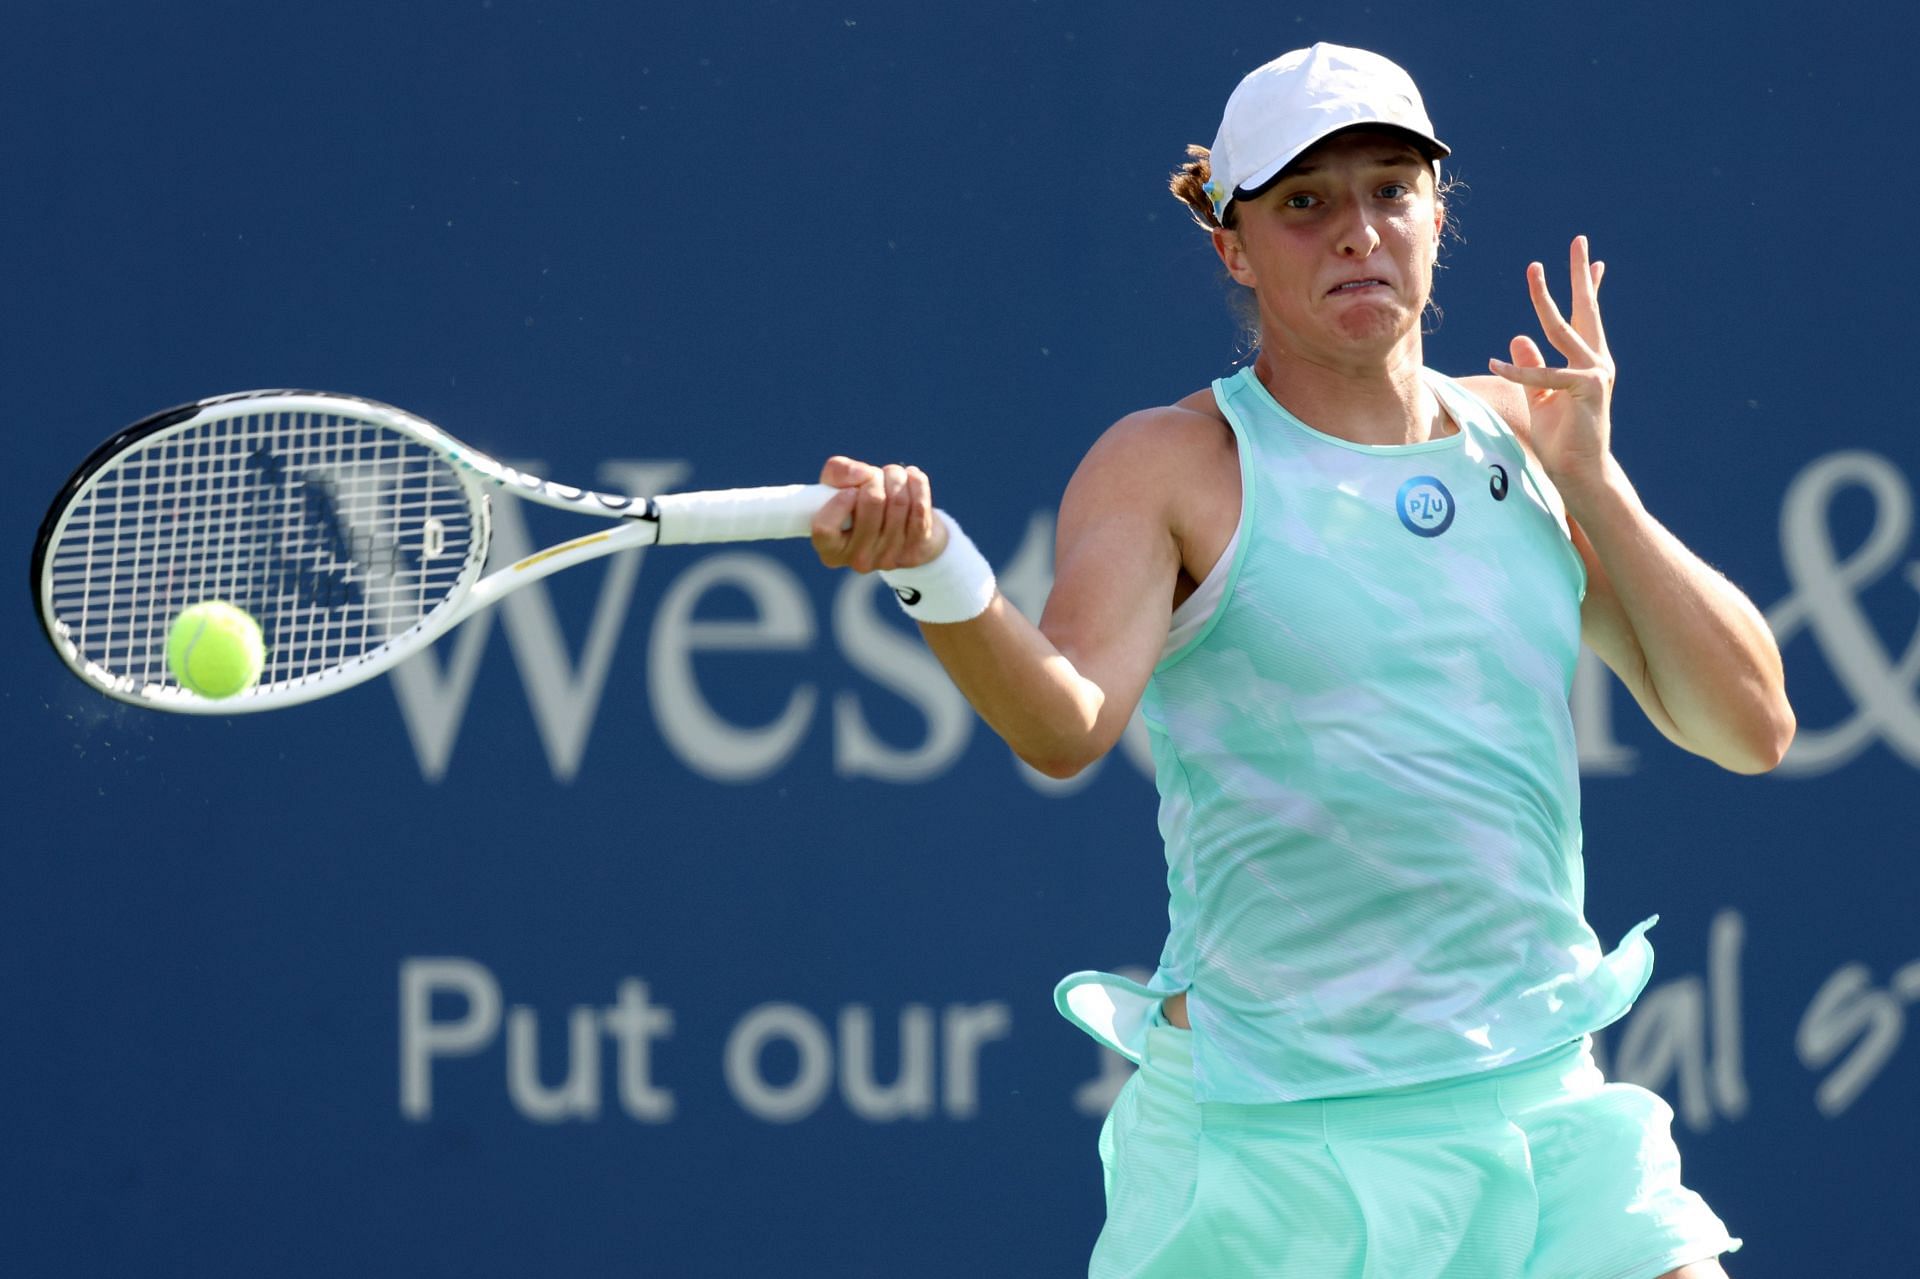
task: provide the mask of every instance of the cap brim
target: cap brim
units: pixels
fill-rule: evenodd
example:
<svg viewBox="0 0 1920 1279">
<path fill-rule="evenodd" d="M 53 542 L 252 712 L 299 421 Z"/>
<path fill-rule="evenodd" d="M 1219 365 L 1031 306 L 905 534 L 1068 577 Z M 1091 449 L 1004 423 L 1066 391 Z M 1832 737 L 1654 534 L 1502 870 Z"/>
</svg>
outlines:
<svg viewBox="0 0 1920 1279">
<path fill-rule="evenodd" d="M 1313 147 L 1340 133 L 1362 129 L 1382 130 L 1405 136 L 1430 160 L 1435 162 L 1451 154 L 1451 149 L 1438 139 L 1402 125 L 1378 121 L 1357 121 L 1338 124 L 1307 140 L 1290 152 L 1270 163 L 1234 188 L 1230 201 L 1256 198 L 1280 180 L 1288 166 Z"/>
</svg>

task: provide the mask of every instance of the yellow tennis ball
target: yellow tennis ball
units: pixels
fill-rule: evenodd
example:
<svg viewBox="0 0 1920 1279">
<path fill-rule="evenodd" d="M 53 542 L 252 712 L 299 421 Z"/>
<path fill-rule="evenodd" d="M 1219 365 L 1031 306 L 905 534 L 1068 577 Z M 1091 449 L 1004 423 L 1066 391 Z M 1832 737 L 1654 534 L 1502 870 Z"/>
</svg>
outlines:
<svg viewBox="0 0 1920 1279">
<path fill-rule="evenodd" d="M 178 615 L 170 628 L 167 653 L 170 670 L 181 687 L 208 698 L 228 698 L 253 686 L 261 676 L 266 651 L 260 627 L 250 615 L 226 601 L 214 600 L 191 605 Z"/>
</svg>

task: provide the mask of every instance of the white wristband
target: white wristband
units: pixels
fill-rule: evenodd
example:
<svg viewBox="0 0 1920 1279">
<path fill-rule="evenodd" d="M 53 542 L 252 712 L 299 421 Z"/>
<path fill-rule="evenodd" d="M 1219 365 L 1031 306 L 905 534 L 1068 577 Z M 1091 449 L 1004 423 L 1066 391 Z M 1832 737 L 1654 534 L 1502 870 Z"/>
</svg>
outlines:
<svg viewBox="0 0 1920 1279">
<path fill-rule="evenodd" d="M 985 611 L 997 592 L 993 570 L 959 525 L 943 511 L 935 510 L 948 532 L 948 543 L 940 555 L 925 564 L 909 568 L 881 570 L 880 574 L 909 616 L 920 622 L 952 623 L 970 620 Z"/>
</svg>

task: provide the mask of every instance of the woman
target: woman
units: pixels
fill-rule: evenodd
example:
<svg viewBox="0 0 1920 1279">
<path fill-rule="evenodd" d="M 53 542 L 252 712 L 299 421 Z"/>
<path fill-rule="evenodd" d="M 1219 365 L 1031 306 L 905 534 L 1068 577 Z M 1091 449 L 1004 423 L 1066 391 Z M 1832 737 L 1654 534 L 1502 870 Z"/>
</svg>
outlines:
<svg viewBox="0 0 1920 1279">
<path fill-rule="evenodd" d="M 1534 311 L 1564 368 L 1522 336 L 1486 376 L 1452 380 L 1423 368 L 1420 325 L 1446 216 L 1439 180 L 1442 145 L 1407 74 L 1377 54 L 1317 44 L 1251 72 L 1230 98 L 1216 141 L 1173 179 L 1257 313 L 1258 353 L 1250 365 L 1173 405 L 1126 416 L 1093 445 L 1062 499 L 1054 591 L 1037 628 L 1015 612 L 917 469 L 830 459 L 822 480 L 843 490 L 815 520 L 814 544 L 826 564 L 882 572 L 964 694 L 1023 759 L 1053 776 L 1070 776 L 1112 747 L 1137 706 L 1152 733 L 1169 870 L 1171 934 L 1151 983 L 1081 972 L 1060 983 L 1062 1012 L 1140 1064 L 1101 1134 L 1110 1211 L 1091 1265 L 1094 1275 L 1427 1276 L 1704 1279 L 1738 1242 L 1679 1178 L 1667 1107 L 1647 1091 L 1600 1080 L 1585 1037 L 1626 1012 L 1652 968 L 1643 924 L 1606 955 L 1583 917 L 1577 774 L 1567 694 L 1583 638 L 1673 742 L 1740 772 L 1772 768 L 1794 733 L 1777 648 L 1756 609 L 1645 512 L 1609 447 L 1612 368 L 1596 302 L 1603 269 L 1573 242 L 1570 317 L 1562 318 L 1538 263 L 1527 270 Z"/>
</svg>

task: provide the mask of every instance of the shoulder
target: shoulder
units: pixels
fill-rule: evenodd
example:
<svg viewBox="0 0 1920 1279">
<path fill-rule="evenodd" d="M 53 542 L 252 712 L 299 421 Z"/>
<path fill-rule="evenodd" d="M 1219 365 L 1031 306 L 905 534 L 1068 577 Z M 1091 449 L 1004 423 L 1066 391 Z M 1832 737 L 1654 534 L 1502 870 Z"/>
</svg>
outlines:
<svg viewBox="0 0 1920 1279">
<path fill-rule="evenodd" d="M 1525 389 L 1516 384 L 1494 375 L 1480 375 L 1454 379 L 1461 387 L 1493 408 L 1530 453 L 1531 449 L 1531 425 Z"/>
<path fill-rule="evenodd" d="M 1136 480 L 1165 488 L 1169 480 L 1196 473 L 1205 474 L 1222 464 L 1237 463 L 1237 449 L 1232 430 L 1215 405 L 1210 392 L 1202 391 L 1170 405 L 1152 407 L 1127 414 L 1108 427 L 1089 449 L 1076 473 L 1076 485 L 1081 479 Z"/>
<path fill-rule="evenodd" d="M 1089 449 L 1070 482 L 1060 510 L 1062 533 L 1089 526 L 1119 523 L 1170 535 L 1183 547 L 1208 541 L 1201 535 L 1216 519 L 1238 517 L 1239 455 L 1233 431 L 1215 405 L 1210 391 L 1201 391 L 1172 404 L 1131 412 L 1111 425 Z"/>
<path fill-rule="evenodd" d="M 1233 432 L 1217 405 L 1210 390 L 1201 390 L 1170 405 L 1152 407 L 1127 414 L 1107 429 L 1093 448 L 1153 452 L 1216 447 L 1233 444 Z"/>
</svg>

